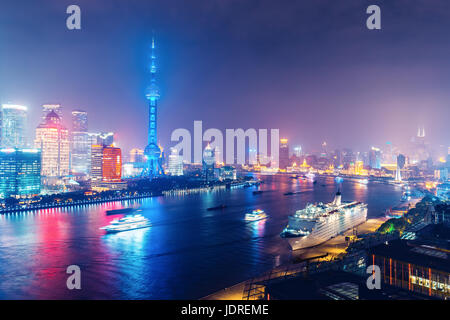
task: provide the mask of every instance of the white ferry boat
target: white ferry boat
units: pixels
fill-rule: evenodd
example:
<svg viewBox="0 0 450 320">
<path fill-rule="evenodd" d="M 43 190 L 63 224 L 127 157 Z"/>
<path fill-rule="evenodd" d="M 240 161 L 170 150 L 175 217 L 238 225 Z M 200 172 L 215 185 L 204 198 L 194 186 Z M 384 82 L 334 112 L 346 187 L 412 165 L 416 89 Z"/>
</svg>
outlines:
<svg viewBox="0 0 450 320">
<path fill-rule="evenodd" d="M 293 250 L 301 249 L 315 246 L 324 242 L 356 226 L 365 222 L 367 218 L 367 205 L 360 202 L 341 202 L 341 193 L 338 191 L 333 202 L 326 204 L 321 203 L 317 204 L 308 204 L 305 209 L 299 210 L 293 215 L 288 217 L 288 224 L 281 234 L 282 237 L 286 239 Z"/>
<path fill-rule="evenodd" d="M 260 209 L 256 209 L 258 210 L 254 210 L 250 213 L 246 213 L 245 218 L 246 221 L 256 221 L 260 220 L 265 219 L 267 218 L 267 214 L 262 210 Z"/>
<path fill-rule="evenodd" d="M 114 233 L 131 230 L 150 227 L 151 225 L 150 221 L 146 218 L 139 214 L 134 215 L 130 215 L 120 219 L 115 219 L 107 226 L 99 228 L 104 230 L 108 233 Z"/>
</svg>

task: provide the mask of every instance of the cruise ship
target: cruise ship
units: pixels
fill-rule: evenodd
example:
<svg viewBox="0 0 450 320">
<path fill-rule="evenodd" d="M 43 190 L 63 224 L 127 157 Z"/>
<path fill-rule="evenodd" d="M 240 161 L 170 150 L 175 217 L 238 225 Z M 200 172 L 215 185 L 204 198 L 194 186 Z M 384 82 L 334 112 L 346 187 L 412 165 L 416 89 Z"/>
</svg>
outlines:
<svg viewBox="0 0 450 320">
<path fill-rule="evenodd" d="M 258 221 L 264 219 L 268 218 L 267 217 L 266 213 L 262 210 L 260 209 L 256 209 L 258 210 L 254 210 L 250 213 L 246 213 L 245 218 L 246 221 Z"/>
<path fill-rule="evenodd" d="M 146 218 L 139 214 L 134 215 L 130 215 L 120 219 L 115 219 L 107 226 L 99 228 L 104 230 L 108 233 L 114 233 L 131 230 L 150 227 L 151 225 L 150 221 Z"/>
<path fill-rule="evenodd" d="M 326 204 L 321 203 L 317 204 L 308 204 L 305 209 L 299 210 L 293 215 L 288 217 L 288 225 L 280 235 L 287 240 L 291 246 L 292 250 L 296 250 L 315 246 L 324 242 L 356 226 L 365 222 L 367 218 L 367 205 L 360 202 L 341 202 L 341 193 L 338 191 L 333 202 Z"/>
</svg>

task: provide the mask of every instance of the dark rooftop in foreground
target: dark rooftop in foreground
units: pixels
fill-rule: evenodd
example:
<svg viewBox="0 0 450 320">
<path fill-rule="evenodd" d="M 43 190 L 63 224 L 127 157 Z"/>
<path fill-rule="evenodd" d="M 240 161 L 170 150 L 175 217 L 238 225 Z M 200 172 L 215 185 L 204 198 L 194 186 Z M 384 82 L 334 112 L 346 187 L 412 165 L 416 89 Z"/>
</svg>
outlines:
<svg viewBox="0 0 450 320">
<path fill-rule="evenodd" d="M 375 254 L 375 255 L 411 263 L 416 265 L 434 269 L 439 271 L 450 272 L 450 251 L 435 243 L 429 241 L 419 240 L 410 241 L 406 240 L 395 240 L 390 242 L 387 244 L 382 244 L 370 249 L 369 254 Z M 448 241 L 444 241 L 443 244 L 448 243 Z"/>
<path fill-rule="evenodd" d="M 366 283 L 367 278 L 343 271 L 328 271 L 306 276 L 301 276 L 275 281 L 267 285 L 266 291 L 270 300 L 400 300 L 433 299 L 433 298 L 392 286 L 383 283 L 381 290 L 368 290 Z"/>
</svg>

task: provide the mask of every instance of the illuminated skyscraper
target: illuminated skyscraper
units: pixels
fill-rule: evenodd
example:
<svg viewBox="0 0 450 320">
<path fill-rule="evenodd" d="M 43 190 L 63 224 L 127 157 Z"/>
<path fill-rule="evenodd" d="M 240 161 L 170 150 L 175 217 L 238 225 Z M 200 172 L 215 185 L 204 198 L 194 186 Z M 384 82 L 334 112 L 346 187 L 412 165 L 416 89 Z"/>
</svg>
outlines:
<svg viewBox="0 0 450 320">
<path fill-rule="evenodd" d="M 286 169 L 289 165 L 289 152 L 288 139 L 280 139 L 279 156 L 279 168 L 282 169 Z"/>
<path fill-rule="evenodd" d="M 47 116 L 44 123 L 39 125 L 36 130 L 36 134 L 35 147 L 41 149 L 42 155 L 42 168 L 41 175 L 47 177 L 59 177 L 69 175 L 69 140 L 68 131 L 61 123 L 60 117 L 52 110 Z"/>
<path fill-rule="evenodd" d="M 45 123 L 47 115 L 52 111 L 53 111 L 58 115 L 61 120 L 62 118 L 62 109 L 60 104 L 44 104 L 43 106 L 42 104 L 42 109 L 41 124 L 44 123 Z"/>
<path fill-rule="evenodd" d="M 1 108 L 1 121 L 0 126 L 1 130 L 0 137 L 0 146 L 4 148 L 21 148 L 25 147 L 26 143 L 26 130 L 27 110 L 26 106 L 7 104 L 3 104 Z"/>
<path fill-rule="evenodd" d="M 91 165 L 91 177 L 93 182 L 121 182 L 122 164 L 122 159 L 121 150 L 122 149 L 110 146 L 94 145 L 92 146 Z"/>
<path fill-rule="evenodd" d="M 12 196 L 18 197 L 31 196 L 39 194 L 41 190 L 41 152 L 37 149 L 5 148 L 7 149 L 0 149 L 0 198 L 6 198 Z"/>
<path fill-rule="evenodd" d="M 120 148 L 113 147 L 103 147 L 102 174 L 102 180 L 105 182 L 121 182 L 122 159 L 121 150 Z"/>
<path fill-rule="evenodd" d="M 133 148 L 130 152 L 130 162 L 140 162 L 138 163 L 144 162 L 145 158 L 144 157 L 144 150 L 136 148 Z"/>
<path fill-rule="evenodd" d="M 102 171 L 103 151 L 103 147 L 104 146 L 95 144 L 91 146 L 91 180 L 94 182 L 98 182 L 102 181 Z"/>
<path fill-rule="evenodd" d="M 72 173 L 76 173 L 89 174 L 90 170 L 91 156 L 91 139 L 89 133 L 87 132 L 88 128 L 88 123 L 87 112 L 79 110 L 72 111 L 72 120 L 71 143 L 71 169 Z"/>
<path fill-rule="evenodd" d="M 87 132 L 88 130 L 88 116 L 86 111 L 79 110 L 75 110 L 73 111 L 72 112 L 72 131 L 79 132 Z"/>
<path fill-rule="evenodd" d="M 373 147 L 372 147 L 369 153 L 369 164 L 372 169 L 381 169 L 381 151 L 379 148 Z"/>
<path fill-rule="evenodd" d="M 211 181 L 214 179 L 214 175 L 215 159 L 214 151 L 211 147 L 209 143 L 204 150 L 203 155 L 203 177 L 204 175 L 206 181 Z"/>
<path fill-rule="evenodd" d="M 168 173 L 173 176 L 179 176 L 183 175 L 183 156 L 178 154 L 178 150 L 174 148 L 171 148 L 171 154 L 169 155 L 168 168 Z"/>
<path fill-rule="evenodd" d="M 157 69 L 156 64 L 155 45 L 155 41 L 153 37 L 152 41 L 151 60 L 150 72 L 151 74 L 151 82 L 146 91 L 146 97 L 149 102 L 148 138 L 148 144 L 145 150 L 145 154 L 147 157 L 147 166 L 145 174 L 151 179 L 152 178 L 161 175 L 163 172 L 161 164 L 161 149 L 158 145 L 157 136 L 157 107 L 160 96 L 158 87 L 156 83 L 156 73 Z"/>
<path fill-rule="evenodd" d="M 103 132 L 99 133 L 89 133 L 91 144 L 94 145 L 109 146 L 114 144 L 114 133 L 112 132 Z"/>
</svg>

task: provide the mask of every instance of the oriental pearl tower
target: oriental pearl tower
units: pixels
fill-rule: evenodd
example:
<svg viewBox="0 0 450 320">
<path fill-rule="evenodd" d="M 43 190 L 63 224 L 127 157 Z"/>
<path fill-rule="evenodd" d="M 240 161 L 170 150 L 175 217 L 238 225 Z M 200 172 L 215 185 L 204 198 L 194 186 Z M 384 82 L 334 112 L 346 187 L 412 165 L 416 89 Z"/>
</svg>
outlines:
<svg viewBox="0 0 450 320">
<path fill-rule="evenodd" d="M 155 44 L 154 36 L 152 39 L 151 62 L 150 70 L 151 78 L 150 86 L 146 90 L 146 97 L 149 102 L 148 139 L 148 144 L 146 147 L 144 152 L 147 158 L 147 165 L 143 174 L 151 179 L 158 176 L 162 175 L 163 171 L 161 163 L 161 155 L 162 151 L 157 142 L 157 107 L 160 96 L 158 87 L 156 83 L 156 73 L 157 69 L 156 65 Z"/>
</svg>

